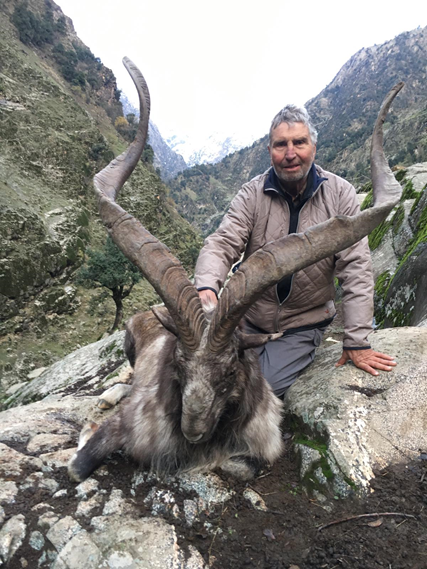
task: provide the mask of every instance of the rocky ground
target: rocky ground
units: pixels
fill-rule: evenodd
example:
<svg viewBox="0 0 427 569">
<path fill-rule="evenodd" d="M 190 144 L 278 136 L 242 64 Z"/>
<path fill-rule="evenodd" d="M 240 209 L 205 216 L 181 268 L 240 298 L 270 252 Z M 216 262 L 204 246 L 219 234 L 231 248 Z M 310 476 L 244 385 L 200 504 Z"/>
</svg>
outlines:
<svg viewBox="0 0 427 569">
<path fill-rule="evenodd" d="M 175 481 L 160 481 L 137 471 L 134 465 L 118 454 L 87 482 L 77 487 L 68 480 L 64 465 L 52 466 L 50 484 L 27 484 L 12 503 L 3 505 L 5 524 L 0 533 L 0 555 L 7 551 L 10 540 L 17 549 L 7 566 L 11 569 L 46 567 L 63 568 L 176 567 L 194 569 L 208 566 L 218 569 L 253 567 L 268 569 L 348 568 L 371 569 L 380 567 L 398 569 L 421 569 L 426 567 L 427 517 L 425 506 L 427 499 L 427 462 L 423 460 L 395 469 L 378 472 L 373 484 L 374 492 L 365 499 L 335 500 L 332 495 L 326 504 L 309 498 L 301 486 L 291 438 L 287 438 L 286 454 L 276 465 L 249 484 L 238 483 L 234 480 L 212 478 L 222 490 L 217 489 L 215 499 L 210 503 L 203 482 L 188 485 Z M 180 555 L 172 562 L 164 551 L 155 551 L 155 558 L 141 558 L 139 563 L 123 550 L 126 539 L 122 536 L 122 548 L 105 546 L 101 536 L 114 542 L 110 534 L 126 528 L 130 534 L 130 514 L 141 532 L 149 519 L 156 524 L 147 550 L 152 550 L 159 537 L 160 528 L 170 530 L 170 540 L 177 539 Z M 100 550 L 107 553 L 94 563 L 90 560 Z M 34 467 L 29 463 L 26 474 L 30 480 Z M 21 531 L 11 530 L 10 525 L 19 527 Z M 339 523 L 321 529 L 335 520 Z"/>
<path fill-rule="evenodd" d="M 89 479 L 78 486 L 67 477 L 66 465 L 76 446 L 81 425 L 90 419 L 100 422 L 116 410 L 101 411 L 96 405 L 98 394 L 126 374 L 121 347 L 123 332 L 75 352 L 20 389 L 9 402 L 12 407 L 0 415 L 0 563 L 11 569 L 25 568 L 74 569 L 164 569 L 220 569 L 253 567 L 265 569 L 326 569 L 353 568 L 420 569 L 426 567 L 427 517 L 427 457 L 422 426 L 417 426 L 408 443 L 400 433 L 398 421 L 394 419 L 396 440 L 382 438 L 376 450 L 368 432 L 348 430 L 346 420 L 348 410 L 340 403 L 338 418 L 325 412 L 317 418 L 316 429 L 341 430 L 343 438 L 334 439 L 351 451 L 346 457 L 350 469 L 363 457 L 392 448 L 401 458 L 381 470 L 376 469 L 365 496 L 354 482 L 347 486 L 345 500 L 340 494 L 342 486 L 329 477 L 333 464 L 346 468 L 331 441 L 326 453 L 314 436 L 303 438 L 294 417 L 286 416 L 282 427 L 286 450 L 280 461 L 248 483 L 239 482 L 220 472 L 160 479 L 143 471 L 120 453 L 116 453 Z M 379 432 L 381 425 L 372 422 L 372 416 L 392 414 L 396 409 L 384 409 L 405 387 L 407 380 L 408 334 L 412 333 L 414 352 L 423 352 L 417 343 L 424 333 L 420 328 L 378 332 L 375 341 L 393 341 L 400 368 L 399 375 L 388 374 L 381 381 L 389 382 L 386 390 L 378 389 L 379 394 L 365 395 L 364 380 L 351 365 L 333 372 L 333 364 L 341 348 L 332 341 L 339 339 L 342 333 L 339 316 L 325 336 L 324 348 L 306 378 L 316 369 L 321 373 L 327 362 L 332 385 L 339 374 L 343 383 L 341 391 L 357 410 L 366 409 L 366 414 L 359 416 L 358 423 L 364 422 L 365 431 L 373 427 Z M 301 450 L 307 446 L 320 454 L 310 472 L 301 478 Z M 360 384 L 359 392 L 345 390 L 347 383 Z M 418 415 L 412 403 L 406 404 L 408 414 Z M 334 391 L 328 395 L 333 402 L 340 394 Z M 417 389 L 418 398 L 424 401 L 423 390 Z M 415 364 L 416 355 L 409 353 L 411 365 Z M 354 470 L 358 476 L 370 470 Z"/>
</svg>

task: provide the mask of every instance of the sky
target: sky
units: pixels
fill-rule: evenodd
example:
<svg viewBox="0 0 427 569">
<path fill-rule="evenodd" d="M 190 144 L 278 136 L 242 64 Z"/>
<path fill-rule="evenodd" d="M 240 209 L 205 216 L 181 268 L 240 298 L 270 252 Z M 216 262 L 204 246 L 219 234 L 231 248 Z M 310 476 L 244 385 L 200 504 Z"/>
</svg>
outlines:
<svg viewBox="0 0 427 569">
<path fill-rule="evenodd" d="M 121 62 L 123 56 L 129 56 L 143 73 L 151 94 L 151 117 L 164 137 L 174 134 L 188 137 L 196 143 L 213 133 L 236 135 L 251 142 L 267 133 L 273 116 L 287 103 L 304 104 L 328 85 L 348 59 L 361 48 L 380 44 L 403 32 L 427 25 L 427 10 L 419 0 L 360 0 L 351 2 L 331 0 L 316 1 L 268 0 L 121 0 L 56 0 L 65 14 L 71 18 L 78 35 L 97 57 L 115 72 L 119 86 L 133 103 L 137 102 L 136 92 Z"/>
</svg>

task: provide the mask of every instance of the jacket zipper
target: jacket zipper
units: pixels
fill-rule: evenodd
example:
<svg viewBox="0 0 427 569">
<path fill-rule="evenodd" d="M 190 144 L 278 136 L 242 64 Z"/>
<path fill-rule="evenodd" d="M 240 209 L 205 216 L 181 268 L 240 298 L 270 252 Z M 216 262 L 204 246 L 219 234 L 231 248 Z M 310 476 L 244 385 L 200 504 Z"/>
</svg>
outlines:
<svg viewBox="0 0 427 569">
<path fill-rule="evenodd" d="M 278 307 L 276 311 L 275 325 L 275 329 L 276 333 L 279 332 L 279 314 L 282 306 L 287 300 L 291 294 L 293 285 L 294 276 L 292 274 L 290 287 L 289 292 L 285 299 L 281 303 L 277 291 L 277 283 L 275 287 L 277 301 L 278 303 Z M 306 201 L 301 208 L 298 214 L 298 220 L 297 227 L 295 233 L 298 233 L 300 222 L 300 217 L 301 213 L 308 203 L 314 196 L 316 194 L 323 183 L 322 180 L 317 189 L 313 193 L 309 200 Z M 288 203 L 285 201 L 289 211 L 290 216 L 290 209 Z"/>
</svg>

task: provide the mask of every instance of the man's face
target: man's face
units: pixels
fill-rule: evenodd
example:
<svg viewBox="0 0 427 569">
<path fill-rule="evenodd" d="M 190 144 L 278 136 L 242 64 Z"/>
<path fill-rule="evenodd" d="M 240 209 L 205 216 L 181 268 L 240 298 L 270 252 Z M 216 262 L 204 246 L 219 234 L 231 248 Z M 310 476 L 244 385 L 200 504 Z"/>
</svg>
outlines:
<svg viewBox="0 0 427 569">
<path fill-rule="evenodd" d="M 316 149 L 316 145 L 312 143 L 308 127 L 302 123 L 295 123 L 291 125 L 283 122 L 276 128 L 272 132 L 271 141 L 268 148 L 271 159 L 271 163 L 279 179 L 285 184 L 304 180 L 308 174 L 315 157 Z"/>
</svg>

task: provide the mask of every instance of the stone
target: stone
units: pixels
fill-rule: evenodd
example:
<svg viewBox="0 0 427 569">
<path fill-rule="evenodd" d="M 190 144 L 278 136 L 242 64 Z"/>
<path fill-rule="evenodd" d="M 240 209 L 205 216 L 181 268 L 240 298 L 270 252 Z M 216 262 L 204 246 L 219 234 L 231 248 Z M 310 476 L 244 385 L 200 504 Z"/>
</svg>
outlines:
<svg viewBox="0 0 427 569">
<path fill-rule="evenodd" d="M 61 449 L 57 451 L 50 453 L 40 455 L 40 459 L 42 460 L 44 464 L 50 468 L 57 468 L 66 467 L 71 457 L 72 457 L 76 450 L 75 448 L 70 448 L 68 449 Z"/>
<path fill-rule="evenodd" d="M 263 499 L 258 493 L 253 490 L 249 488 L 246 488 L 243 493 L 243 497 L 249 501 L 252 505 L 254 509 L 261 511 L 267 511 L 268 509 Z"/>
<path fill-rule="evenodd" d="M 58 521 L 53 525 L 50 528 L 46 535 L 47 538 L 52 544 L 59 553 L 65 545 L 70 541 L 72 537 L 83 530 L 79 523 L 70 516 L 66 516 Z"/>
<path fill-rule="evenodd" d="M 23 468 L 29 467 L 35 469 L 41 469 L 43 465 L 39 458 L 34 457 L 30 457 L 11 448 L 7 444 L 0 443 L 0 476 L 8 477 L 11 476 L 19 476 L 21 473 Z"/>
<path fill-rule="evenodd" d="M 63 447 L 72 443 L 73 437 L 69 434 L 62 435 L 58 434 L 42 434 L 38 434 L 32 437 L 28 443 L 27 448 L 28 453 L 35 453 L 50 452 Z"/>
<path fill-rule="evenodd" d="M 76 486 L 76 496 L 80 499 L 87 500 L 90 493 L 98 491 L 99 483 L 96 479 L 92 478 L 88 478 L 88 479 L 84 481 Z"/>
<path fill-rule="evenodd" d="M 95 509 L 100 507 L 103 502 L 103 496 L 99 494 L 96 494 L 89 499 L 85 499 L 79 502 L 75 515 L 78 517 L 84 516 L 85 517 L 90 517 Z"/>
<path fill-rule="evenodd" d="M 182 474 L 176 477 L 180 489 L 189 492 L 193 491 L 197 493 L 201 499 L 203 509 L 210 510 L 214 505 L 221 504 L 231 499 L 234 494 L 234 491 L 228 489 L 220 477 L 212 473 L 198 473 L 194 474 Z"/>
<path fill-rule="evenodd" d="M 398 326 L 407 325 L 416 326 L 427 318 L 427 243 L 420 243 L 396 274 L 387 292 L 384 305 L 385 309 L 385 326 Z"/>
<path fill-rule="evenodd" d="M 59 521 L 59 516 L 53 512 L 46 512 L 39 517 L 38 521 L 38 525 L 41 529 L 48 530 L 53 526 Z"/>
<path fill-rule="evenodd" d="M 133 512 L 135 508 L 123 497 L 123 492 L 119 489 L 113 488 L 110 495 L 109 499 L 106 503 L 103 510 L 102 515 L 105 516 L 116 514 L 116 515 L 120 515 L 129 514 Z"/>
<path fill-rule="evenodd" d="M 30 380 L 32 380 L 40 376 L 47 368 L 45 367 L 39 367 L 41 368 L 37 368 L 28 373 L 27 378 Z"/>
<path fill-rule="evenodd" d="M 38 530 L 34 531 L 30 534 L 29 543 L 32 548 L 38 551 L 42 549 L 45 543 L 45 541 L 43 535 Z"/>
<path fill-rule="evenodd" d="M 7 481 L 1 480 L 0 487 L 0 504 L 11 504 L 15 502 L 15 499 L 18 493 L 18 487 L 14 481 Z"/>
<path fill-rule="evenodd" d="M 58 555 L 52 569 L 99 569 L 102 560 L 101 553 L 89 535 L 85 530 L 82 530 L 65 544 Z"/>
<path fill-rule="evenodd" d="M 393 236 L 392 229 L 389 229 L 383 237 L 379 246 L 375 250 L 371 251 L 372 262 L 374 277 L 374 281 L 382 274 L 388 270 L 392 275 L 396 270 L 399 262 L 394 250 L 393 243 Z"/>
<path fill-rule="evenodd" d="M 406 170 L 405 180 L 411 180 L 413 185 L 414 190 L 418 192 L 422 191 L 425 187 L 427 183 L 427 162 L 414 164 L 409 166 Z"/>
<path fill-rule="evenodd" d="M 63 359 L 47 368 L 40 376 L 30 382 L 21 390 L 14 394 L 5 401 L 5 408 L 31 402 L 34 398 L 41 399 L 50 394 L 59 393 L 74 385 L 83 381 L 88 381 L 96 376 L 101 377 L 101 371 L 107 362 L 110 369 L 114 369 L 115 363 L 117 368 L 121 366 L 125 359 L 123 348 L 124 332 L 119 331 L 97 342 L 83 347 L 71 353 Z"/>
<path fill-rule="evenodd" d="M 312 460 L 304 463 L 302 475 L 315 483 L 319 481 L 314 472 L 320 467 L 334 494 L 345 496 L 356 490 L 363 493 L 369 491 L 369 482 L 374 476 L 374 468 L 382 468 L 416 458 L 419 448 L 427 448 L 427 341 L 427 332 L 425 328 L 408 327 L 376 331 L 369 336 L 373 349 L 394 356 L 398 364 L 391 372 L 381 372 L 376 378 L 350 364 L 338 368 L 334 367 L 341 354 L 340 346 L 327 347 L 318 354 L 313 364 L 302 373 L 296 383 L 289 389 L 285 402 L 285 409 L 300 423 L 302 432 L 311 434 L 307 440 L 297 434 L 298 448 L 305 447 L 305 454 L 312 454 Z M 315 419 L 315 411 L 320 408 L 324 409 Z"/>
<path fill-rule="evenodd" d="M 25 515 L 19 514 L 10 518 L 3 526 L 0 531 L 0 561 L 5 564 L 9 562 L 15 553 L 23 543 L 26 533 Z"/>
</svg>

